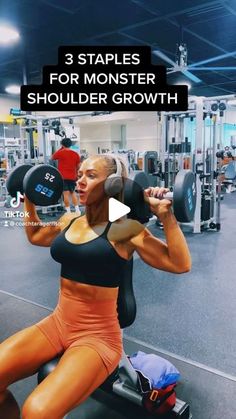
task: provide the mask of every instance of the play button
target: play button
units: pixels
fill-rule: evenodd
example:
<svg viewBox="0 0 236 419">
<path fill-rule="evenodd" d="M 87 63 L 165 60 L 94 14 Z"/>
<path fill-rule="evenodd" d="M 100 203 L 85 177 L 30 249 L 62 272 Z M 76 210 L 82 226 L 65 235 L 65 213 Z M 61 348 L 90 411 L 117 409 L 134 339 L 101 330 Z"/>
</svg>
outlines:
<svg viewBox="0 0 236 419">
<path fill-rule="evenodd" d="M 77 188 L 80 200 L 80 206 L 83 206 L 90 225 L 95 227 L 95 230 L 96 234 L 101 234 L 99 228 L 96 227 L 98 223 L 99 225 L 108 221 L 111 223 L 125 216 L 131 219 L 137 220 L 141 223 L 147 223 L 150 217 L 150 211 L 149 207 L 143 198 L 143 192 L 148 186 L 148 179 L 146 174 L 141 171 L 131 173 L 134 176 L 125 179 L 123 192 L 119 197 L 119 194 L 109 198 L 104 192 L 104 181 L 99 182 L 93 187 L 87 187 L 86 183 L 78 184 Z"/>
<path fill-rule="evenodd" d="M 111 222 L 113 222 L 127 214 L 131 211 L 130 207 L 113 198 L 110 198 L 109 201 L 108 214 L 110 223 Z"/>
</svg>

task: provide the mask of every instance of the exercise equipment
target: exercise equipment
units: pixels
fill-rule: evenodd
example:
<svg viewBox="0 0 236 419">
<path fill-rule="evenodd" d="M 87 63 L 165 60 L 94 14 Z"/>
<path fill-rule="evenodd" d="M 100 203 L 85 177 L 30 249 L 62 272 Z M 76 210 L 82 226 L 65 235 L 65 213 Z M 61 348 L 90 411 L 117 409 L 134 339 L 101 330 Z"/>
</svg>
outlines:
<svg viewBox="0 0 236 419">
<path fill-rule="evenodd" d="M 173 194 L 166 193 L 165 198 L 168 199 L 173 199 L 173 207 L 175 216 L 178 221 L 183 222 L 189 222 L 193 220 L 195 212 L 196 204 L 196 194 L 195 177 L 193 173 L 189 170 L 182 170 L 178 172 L 178 173 L 175 179 L 174 189 L 173 190 Z"/>
<path fill-rule="evenodd" d="M 157 178 L 153 176 L 153 172 L 154 174 L 157 170 L 158 153 L 155 151 L 145 151 L 143 155 L 143 169 L 145 173 L 148 177 L 149 186 L 157 186 Z"/>
<path fill-rule="evenodd" d="M 4 206 L 6 202 L 7 191 L 6 188 L 6 179 L 4 177 L 0 177 L 0 207 Z"/>
<path fill-rule="evenodd" d="M 147 151 L 143 152 L 137 152 L 137 154 L 136 159 L 134 156 L 134 162 L 133 160 L 132 166 L 134 170 L 141 170 L 147 175 L 148 181 L 149 186 L 157 186 L 157 180 L 153 175 L 157 170 L 158 159 L 158 155 L 157 151 Z"/>
<path fill-rule="evenodd" d="M 17 167 L 10 173 L 7 179 L 6 184 L 7 189 L 9 194 L 13 197 L 16 198 L 17 192 L 19 192 L 23 195 L 24 192 L 23 187 L 23 181 L 24 177 L 29 170 L 34 166 L 30 164 L 25 164 Z"/>
<path fill-rule="evenodd" d="M 18 167 L 12 171 L 7 180 L 6 184 L 9 194 L 15 198 L 18 192 L 24 193 L 30 201 L 36 205 L 45 206 L 49 206 L 57 203 L 62 194 L 63 188 L 63 180 L 58 170 L 54 166 L 44 164 L 35 166 L 27 165 L 23 165 Z M 174 213 L 178 221 L 183 222 L 189 222 L 193 219 L 196 205 L 196 197 L 195 178 L 193 173 L 189 170 L 182 170 L 177 174 L 173 191 L 165 195 L 165 198 L 173 200 L 173 205 Z M 149 207 L 144 198 L 143 191 L 149 187 L 148 177 L 143 171 L 134 171 L 129 178 L 125 180 L 124 193 L 124 203 L 132 209 L 127 217 L 136 219 L 142 223 L 148 222 L 151 215 Z M 116 176 L 120 169 L 117 169 L 117 173 L 109 179 L 109 182 L 118 180 L 120 185 L 120 176 Z M 113 185 L 110 189 L 114 190 Z M 118 186 L 115 183 L 114 187 Z"/>
<path fill-rule="evenodd" d="M 140 390 L 137 373 L 132 366 L 125 352 L 123 350 L 122 358 L 117 368 L 106 380 L 99 388 L 109 393 L 117 395 L 134 403 L 140 406 L 140 408 L 145 409 L 144 404 L 144 397 Z M 131 325 L 135 321 L 136 313 L 136 303 L 133 288 L 132 278 L 133 274 L 133 259 L 131 259 L 128 264 L 127 268 L 120 286 L 118 296 L 118 305 L 117 307 L 120 326 L 123 329 Z M 190 419 L 191 417 L 190 408 L 188 404 L 181 400 L 177 399 L 175 406 L 170 413 L 171 417 L 185 419 Z M 54 370 L 61 357 L 57 357 L 41 366 L 38 372 L 38 384 L 42 381 Z M 158 397 L 156 401 L 158 403 Z"/>
<path fill-rule="evenodd" d="M 15 197 L 18 191 L 22 194 L 24 193 L 30 201 L 36 205 L 45 206 L 49 206 L 57 203 L 62 194 L 63 188 L 63 180 L 58 170 L 54 166 L 44 164 L 35 166 L 27 165 L 23 165 L 18 167 L 12 171 L 7 180 L 6 184 L 8 191 L 11 196 Z"/>
<path fill-rule="evenodd" d="M 112 156 L 116 163 L 116 172 L 108 176 L 104 184 L 104 189 L 107 196 L 114 196 L 119 193 L 120 193 L 123 187 L 122 174 L 122 168 L 120 160 L 114 156 Z"/>
<path fill-rule="evenodd" d="M 124 201 L 125 205 L 129 206 L 131 209 L 130 213 L 128 214 L 128 218 L 135 219 L 142 223 L 147 223 L 151 215 L 150 210 L 148 204 L 144 200 L 143 191 L 149 187 L 148 178 L 146 174 L 142 171 L 137 171 L 132 172 L 129 178 L 125 180 L 124 193 Z"/>
<path fill-rule="evenodd" d="M 193 220 L 196 206 L 196 194 L 195 175 L 189 170 L 182 170 L 177 173 L 173 190 L 173 192 L 165 194 L 164 198 L 173 200 L 173 207 L 174 213 L 178 221 L 183 222 L 189 222 Z M 146 202 L 144 201 L 143 190 L 149 187 L 148 179 L 144 172 L 134 172 L 132 182 L 128 179 L 125 184 L 124 195 L 124 200 L 125 204 L 131 207 L 131 211 L 128 215 L 129 218 L 137 219 L 141 222 L 146 222 L 150 215 L 150 211 Z"/>
</svg>

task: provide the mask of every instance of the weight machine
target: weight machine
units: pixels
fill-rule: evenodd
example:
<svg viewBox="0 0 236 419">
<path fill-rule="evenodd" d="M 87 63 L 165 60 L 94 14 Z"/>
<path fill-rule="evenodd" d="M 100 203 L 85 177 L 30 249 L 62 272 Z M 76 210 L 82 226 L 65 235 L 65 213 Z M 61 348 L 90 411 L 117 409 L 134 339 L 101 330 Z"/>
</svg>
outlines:
<svg viewBox="0 0 236 419">
<path fill-rule="evenodd" d="M 20 164 L 25 163 L 35 165 L 45 163 L 50 163 L 50 158 L 53 153 L 60 145 L 60 140 L 67 135 L 71 139 L 75 146 L 79 139 L 74 126 L 74 118 L 79 117 L 81 114 L 73 115 L 65 115 L 58 117 L 36 116 L 24 114 L 26 115 L 20 115 L 15 117 L 15 124 L 17 124 L 17 120 L 20 120 L 19 127 L 20 125 L 21 149 L 21 156 Z M 62 207 L 62 202 L 48 207 L 36 208 L 45 215 L 54 215 L 55 211 Z M 85 115 L 83 112 L 81 116 Z"/>
<path fill-rule="evenodd" d="M 138 152 L 136 157 L 138 169 L 144 171 L 148 178 L 149 182 L 149 186 L 153 187 L 157 186 L 157 179 L 158 178 L 154 177 L 154 173 L 156 173 L 158 168 L 158 155 L 157 151 L 147 151 L 143 152 Z"/>
<path fill-rule="evenodd" d="M 162 128 L 159 173 L 157 174 L 161 180 L 161 185 L 172 188 L 176 174 L 179 170 L 189 168 L 195 173 L 196 178 L 197 198 L 197 202 L 194 220 L 191 224 L 193 228 L 193 233 L 199 233 L 204 229 L 220 229 L 220 202 L 222 197 L 221 192 L 221 184 L 219 181 L 219 168 L 216 157 L 217 148 L 220 148 L 223 142 L 223 119 L 224 113 L 227 108 L 227 102 L 233 96 L 221 96 L 223 97 L 201 98 L 203 97 L 190 98 L 189 103 L 189 109 L 184 112 L 171 112 L 159 114 L 159 118 Z"/>
</svg>

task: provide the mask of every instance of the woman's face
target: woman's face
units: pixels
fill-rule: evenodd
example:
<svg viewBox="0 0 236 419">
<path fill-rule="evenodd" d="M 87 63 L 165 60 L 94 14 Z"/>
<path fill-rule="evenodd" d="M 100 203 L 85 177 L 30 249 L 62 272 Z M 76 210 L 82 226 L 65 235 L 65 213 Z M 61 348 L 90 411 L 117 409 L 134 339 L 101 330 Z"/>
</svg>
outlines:
<svg viewBox="0 0 236 419">
<path fill-rule="evenodd" d="M 78 172 L 77 190 L 78 190 L 80 197 L 80 204 L 85 205 L 90 205 L 101 200 L 105 198 L 104 186 L 104 182 L 108 175 L 106 166 L 104 160 L 100 158 L 88 158 L 82 163 Z"/>
</svg>

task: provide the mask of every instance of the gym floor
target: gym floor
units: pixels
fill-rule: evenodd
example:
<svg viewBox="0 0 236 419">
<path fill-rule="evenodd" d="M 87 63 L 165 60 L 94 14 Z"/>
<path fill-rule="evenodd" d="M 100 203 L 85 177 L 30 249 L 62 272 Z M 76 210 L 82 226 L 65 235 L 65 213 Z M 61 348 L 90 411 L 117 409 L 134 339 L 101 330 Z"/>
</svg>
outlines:
<svg viewBox="0 0 236 419">
<path fill-rule="evenodd" d="M 197 419 L 235 419 L 236 399 L 232 396 L 236 390 L 236 357 L 235 353 L 236 341 L 236 319 L 235 302 L 236 298 L 235 275 L 235 260 L 234 256 L 236 229 L 234 218 L 236 203 L 236 194 L 225 194 L 222 204 L 222 228 L 220 232 L 209 231 L 194 235 L 186 229 L 185 233 L 191 252 L 193 265 L 190 273 L 178 275 L 158 271 L 146 265 L 136 256 L 134 266 L 134 286 L 138 309 L 135 323 L 125 330 L 124 341 L 126 351 L 130 354 L 139 350 L 156 353 L 170 360 L 180 370 L 182 379 L 177 388 L 178 397 L 190 403 L 192 415 Z M 1 237 L 0 248 L 1 256 L 0 309 L 1 326 L 0 331 L 0 341 L 17 331 L 34 323 L 48 314 L 56 304 L 58 291 L 58 280 L 60 267 L 51 259 L 48 248 L 42 248 L 30 245 L 27 240 L 22 227 L 5 226 L 5 220 L 2 207 L 1 212 Z M 148 418 L 141 409 L 123 400 L 107 394 L 99 390 L 82 405 L 68 415 L 68 419 L 89 419 L 110 418 L 115 419 Z M 36 375 L 12 385 L 12 389 L 20 405 L 36 385 Z M 154 235 L 163 238 L 163 232 L 153 224 L 150 229 Z"/>
</svg>

